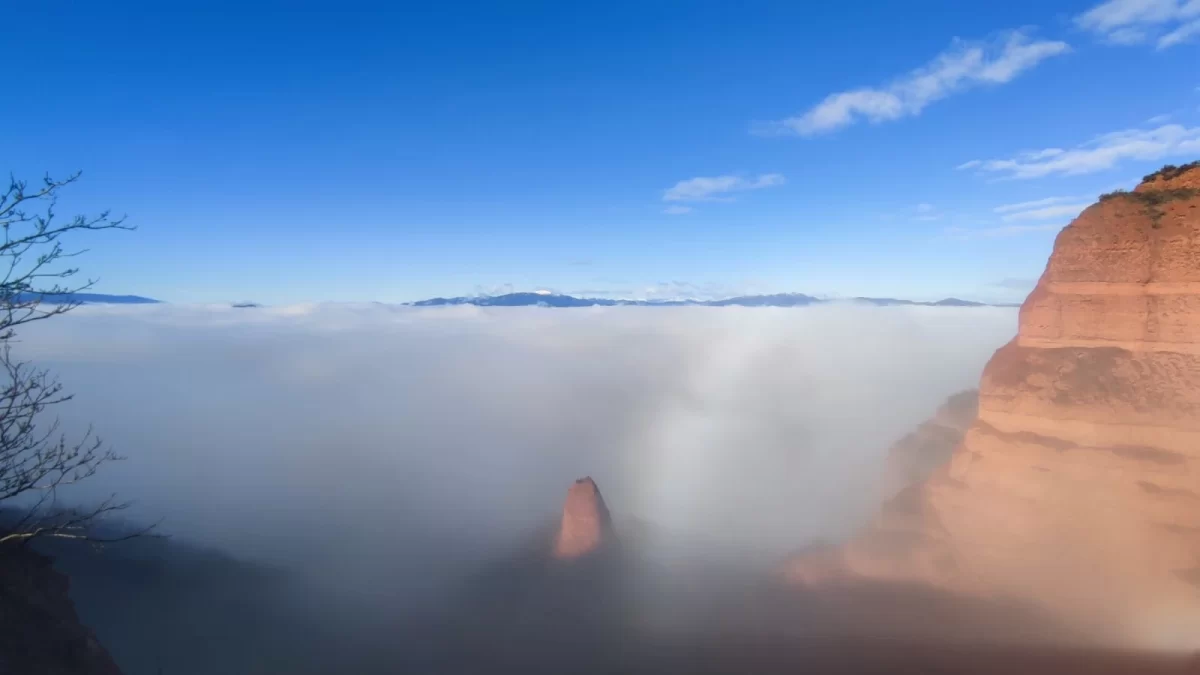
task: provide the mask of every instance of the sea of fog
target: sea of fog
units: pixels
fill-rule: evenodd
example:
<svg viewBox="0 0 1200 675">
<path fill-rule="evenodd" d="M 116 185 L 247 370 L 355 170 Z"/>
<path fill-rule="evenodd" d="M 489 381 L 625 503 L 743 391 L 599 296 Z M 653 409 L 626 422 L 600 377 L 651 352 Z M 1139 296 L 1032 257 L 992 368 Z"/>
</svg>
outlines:
<svg viewBox="0 0 1200 675">
<path fill-rule="evenodd" d="M 502 546 L 556 517 L 569 483 L 584 474 L 595 477 L 618 523 L 632 519 L 719 545 L 776 557 L 818 537 L 838 536 L 858 524 L 875 509 L 882 461 L 889 445 L 928 416 L 951 393 L 976 386 L 984 363 L 1016 330 L 1016 309 L 994 308 L 820 306 L 803 308 L 418 308 L 377 304 L 331 304 L 246 308 L 165 305 L 83 306 L 64 316 L 22 328 L 17 354 L 52 369 L 75 399 L 56 410 L 69 436 L 91 427 L 127 460 L 111 465 L 63 498 L 86 502 L 114 492 L 136 503 L 126 515 L 140 521 L 162 521 L 161 531 L 254 558 L 364 581 L 394 573 L 395 561 L 421 548 Z"/>
</svg>

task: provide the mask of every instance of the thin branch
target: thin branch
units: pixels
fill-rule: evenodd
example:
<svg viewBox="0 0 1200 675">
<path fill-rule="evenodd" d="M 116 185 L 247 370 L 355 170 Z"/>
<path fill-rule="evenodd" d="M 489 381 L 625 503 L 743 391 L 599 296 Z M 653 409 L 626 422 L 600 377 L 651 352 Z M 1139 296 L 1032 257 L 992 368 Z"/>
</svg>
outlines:
<svg viewBox="0 0 1200 675">
<path fill-rule="evenodd" d="M 89 430 L 78 441 L 70 442 L 60 433 L 57 419 L 42 423 L 50 408 L 72 398 L 48 372 L 13 358 L 11 347 L 19 326 L 65 314 L 81 304 L 72 295 L 93 287 L 92 279 L 75 285 L 68 282 L 80 269 L 63 264 L 85 253 L 88 249 L 64 249 L 63 237 L 73 233 L 117 229 L 134 230 L 106 211 L 96 215 L 59 219 L 55 210 L 59 191 L 79 179 L 79 172 L 57 181 L 46 175 L 39 186 L 31 188 L 27 182 L 10 177 L 8 188 L 0 192 L 0 303 L 0 509 L 7 503 L 23 505 L 23 514 L 5 529 L 0 544 L 44 537 L 97 540 L 89 525 L 110 513 L 125 509 L 129 504 L 116 502 L 115 495 L 89 510 L 59 508 L 59 490 L 91 478 L 105 463 L 122 460 Z M 122 540 L 147 533 L 152 527 L 113 539 Z"/>
</svg>

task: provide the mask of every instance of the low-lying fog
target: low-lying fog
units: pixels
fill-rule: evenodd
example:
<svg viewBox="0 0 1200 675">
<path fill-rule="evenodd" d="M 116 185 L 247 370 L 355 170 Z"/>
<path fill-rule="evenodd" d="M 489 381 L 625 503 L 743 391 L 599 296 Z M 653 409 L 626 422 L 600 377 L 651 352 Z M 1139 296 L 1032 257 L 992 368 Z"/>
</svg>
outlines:
<svg viewBox="0 0 1200 675">
<path fill-rule="evenodd" d="M 241 309 L 203 306 L 84 306 L 63 317 L 23 328 L 18 353 L 53 369 L 76 399 L 59 411 L 68 429 L 94 428 L 129 460 L 109 466 L 72 495 L 83 500 L 114 491 L 138 503 L 130 516 L 163 521 L 163 531 L 237 551 L 239 555 L 285 561 L 360 564 L 412 533 L 483 545 L 511 541 L 517 533 L 555 517 L 570 481 L 588 473 L 596 479 L 617 519 L 635 517 L 669 530 L 776 556 L 818 536 L 840 534 L 870 513 L 886 448 L 953 392 L 974 386 L 989 355 L 1015 333 L 1015 309 L 829 306 L 802 308 L 417 308 L 364 304 Z"/>
<path fill-rule="evenodd" d="M 323 672 L 352 657 L 394 672 L 395 654 L 398 616 L 446 603 L 450 634 L 463 634 L 452 598 L 486 561 L 511 558 L 557 518 L 567 489 L 577 476 L 595 477 L 621 531 L 648 532 L 649 552 L 677 562 L 711 558 L 759 569 L 818 537 L 841 536 L 874 513 L 886 449 L 954 392 L 976 386 L 983 364 L 1016 331 L 1016 309 L 830 306 L 799 308 L 427 308 L 335 304 L 270 308 L 186 306 L 83 306 L 64 316 L 22 328 L 17 354 L 52 369 L 75 399 L 56 410 L 69 434 L 91 426 L 128 460 L 112 464 L 62 497 L 87 503 L 115 492 L 137 504 L 125 515 L 139 522 L 155 521 L 176 542 L 156 568 L 61 557 L 82 615 L 128 673 L 258 672 L 257 668 Z M 239 560 L 290 570 L 285 591 L 266 591 L 261 577 L 179 548 L 193 543 L 224 550 Z M 644 599 L 638 617 L 703 613 L 677 603 L 687 592 L 656 603 Z M 698 578 L 685 567 L 670 567 L 671 582 Z M 198 633 L 221 649 L 199 649 Z"/>
</svg>

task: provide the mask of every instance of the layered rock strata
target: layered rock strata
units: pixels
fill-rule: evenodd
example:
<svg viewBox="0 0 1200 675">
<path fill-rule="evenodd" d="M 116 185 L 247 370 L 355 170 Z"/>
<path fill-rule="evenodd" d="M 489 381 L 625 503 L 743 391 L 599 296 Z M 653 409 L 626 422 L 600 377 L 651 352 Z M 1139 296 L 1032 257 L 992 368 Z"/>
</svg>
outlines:
<svg viewBox="0 0 1200 675">
<path fill-rule="evenodd" d="M 1092 625 L 1105 639 L 1124 638 L 1137 645 L 1200 647 L 1200 164 L 1149 175 L 1133 192 L 1105 196 L 1059 233 L 1045 272 L 1021 308 L 1018 336 L 995 353 L 982 374 L 978 414 L 948 462 L 926 481 L 902 490 L 867 529 L 837 550 L 796 558 L 785 567 L 788 579 L 805 584 L 870 579 L 927 584 L 975 594 L 1022 598 L 1053 611 L 1076 625 Z"/>
</svg>

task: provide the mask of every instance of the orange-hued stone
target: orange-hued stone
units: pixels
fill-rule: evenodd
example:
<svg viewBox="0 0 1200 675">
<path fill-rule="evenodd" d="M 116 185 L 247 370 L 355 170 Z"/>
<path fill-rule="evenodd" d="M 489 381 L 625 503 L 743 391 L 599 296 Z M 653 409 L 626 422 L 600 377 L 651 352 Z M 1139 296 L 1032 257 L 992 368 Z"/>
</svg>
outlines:
<svg viewBox="0 0 1200 675">
<path fill-rule="evenodd" d="M 562 559 L 573 559 L 595 552 L 608 544 L 613 537 L 613 528 L 610 514 L 595 482 L 589 476 L 578 480 L 570 487 L 564 507 L 560 527 L 555 542 L 554 557 Z"/>
<path fill-rule="evenodd" d="M 810 584 L 867 579 L 921 583 L 973 594 L 1012 597 L 1036 604 L 1107 639 L 1122 638 L 1134 644 L 1200 648 L 1200 165 L 1149 177 L 1133 193 L 1104 199 L 1087 209 L 1058 235 L 1046 271 L 1020 310 L 1019 335 L 993 355 L 981 377 L 978 415 L 947 462 L 927 480 L 901 491 L 863 532 L 838 548 L 789 560 L 783 573 L 794 582 Z"/>
<path fill-rule="evenodd" d="M 924 480 L 936 470 L 947 463 L 978 414 L 978 392 L 973 390 L 956 393 L 949 397 L 937 410 L 934 416 L 892 445 L 888 453 L 884 479 L 884 491 L 887 496 L 894 495 L 904 488 Z"/>
</svg>

